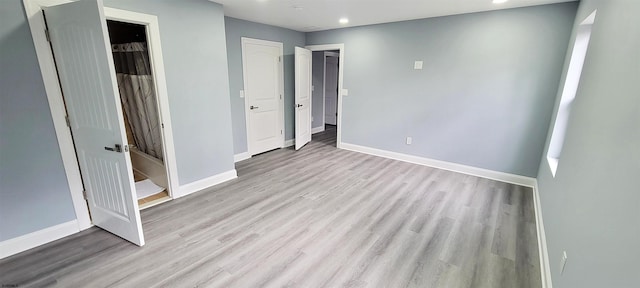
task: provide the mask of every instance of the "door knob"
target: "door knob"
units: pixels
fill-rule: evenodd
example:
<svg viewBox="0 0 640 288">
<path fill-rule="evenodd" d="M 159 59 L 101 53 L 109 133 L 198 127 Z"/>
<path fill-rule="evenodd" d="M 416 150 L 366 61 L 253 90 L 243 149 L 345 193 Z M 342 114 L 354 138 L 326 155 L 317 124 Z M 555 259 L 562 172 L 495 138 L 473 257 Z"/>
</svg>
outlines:
<svg viewBox="0 0 640 288">
<path fill-rule="evenodd" d="M 118 152 L 118 153 L 122 152 L 122 145 L 118 144 L 115 144 L 115 147 L 104 147 L 105 150 L 109 151 Z"/>
<path fill-rule="evenodd" d="M 301 104 L 297 104 L 297 107 L 303 107 L 303 105 Z"/>
<path fill-rule="evenodd" d="M 251 105 L 250 108 L 252 110 L 257 109 L 260 107 Z"/>
</svg>

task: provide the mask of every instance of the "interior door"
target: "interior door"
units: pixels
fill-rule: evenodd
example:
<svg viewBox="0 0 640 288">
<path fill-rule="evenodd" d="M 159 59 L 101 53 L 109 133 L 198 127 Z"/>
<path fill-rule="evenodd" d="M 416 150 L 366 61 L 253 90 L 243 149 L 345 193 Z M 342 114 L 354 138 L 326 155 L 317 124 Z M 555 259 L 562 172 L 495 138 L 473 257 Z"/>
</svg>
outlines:
<svg viewBox="0 0 640 288">
<path fill-rule="evenodd" d="M 325 103 L 325 124 L 337 125 L 337 107 L 338 85 L 338 68 L 339 58 L 332 56 L 326 56 L 325 59 Z"/>
<path fill-rule="evenodd" d="M 284 141 L 281 105 L 281 75 L 282 67 L 281 58 L 282 52 L 280 43 L 244 38 L 242 42 L 243 56 L 243 69 L 247 110 L 248 147 L 251 155 L 257 154 L 282 147 Z"/>
<path fill-rule="evenodd" d="M 311 51 L 303 48 L 295 47 L 295 149 L 298 150 L 306 144 L 311 141 L 311 99 L 312 55 Z"/>
<path fill-rule="evenodd" d="M 74 141 L 92 219 L 95 225 L 138 245 L 144 245 L 144 241 L 139 210 L 135 194 L 131 163 L 127 147 L 123 118 L 105 19 L 101 0 L 81 0 L 44 9 L 51 41 Z"/>
</svg>

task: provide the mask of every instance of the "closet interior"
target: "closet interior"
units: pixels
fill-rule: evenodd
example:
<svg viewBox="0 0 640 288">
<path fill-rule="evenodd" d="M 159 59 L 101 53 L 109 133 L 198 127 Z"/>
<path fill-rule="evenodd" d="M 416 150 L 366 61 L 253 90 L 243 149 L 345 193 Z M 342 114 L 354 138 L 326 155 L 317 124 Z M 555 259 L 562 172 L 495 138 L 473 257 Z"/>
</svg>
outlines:
<svg viewBox="0 0 640 288">
<path fill-rule="evenodd" d="M 146 26 L 130 23 L 108 20 L 107 23 L 120 96 L 127 139 L 129 144 L 137 197 L 140 210 L 171 200 L 168 182 L 167 171 L 164 162 L 164 155 L 162 127 L 149 53 Z"/>
</svg>

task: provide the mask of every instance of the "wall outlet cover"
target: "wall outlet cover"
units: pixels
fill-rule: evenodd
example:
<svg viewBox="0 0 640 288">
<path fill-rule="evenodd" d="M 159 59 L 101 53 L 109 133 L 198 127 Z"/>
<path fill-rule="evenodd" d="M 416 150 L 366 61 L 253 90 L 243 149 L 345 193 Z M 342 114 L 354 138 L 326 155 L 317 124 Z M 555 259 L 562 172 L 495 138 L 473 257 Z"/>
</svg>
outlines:
<svg viewBox="0 0 640 288">
<path fill-rule="evenodd" d="M 414 64 L 414 69 L 419 70 L 423 69 L 423 61 L 415 61 Z"/>
</svg>

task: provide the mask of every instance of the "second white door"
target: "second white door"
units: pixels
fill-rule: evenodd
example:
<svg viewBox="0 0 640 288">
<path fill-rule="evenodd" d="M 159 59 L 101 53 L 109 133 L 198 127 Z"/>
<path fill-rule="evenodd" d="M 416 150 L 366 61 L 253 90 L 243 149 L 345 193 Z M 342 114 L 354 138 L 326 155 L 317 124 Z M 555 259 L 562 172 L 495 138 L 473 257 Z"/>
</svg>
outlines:
<svg viewBox="0 0 640 288">
<path fill-rule="evenodd" d="M 295 149 L 298 150 L 307 143 L 311 141 L 311 87 L 312 65 L 312 51 L 299 47 L 295 47 Z"/>
<path fill-rule="evenodd" d="M 103 8 L 102 0 L 82 0 L 45 8 L 45 12 L 59 77 L 69 117 L 69 122 L 73 138 L 91 215 L 94 224 L 140 246 L 144 245 L 144 241 L 138 204 L 135 194 L 131 162 L 127 146 L 124 124 L 112 57 Z"/>
<path fill-rule="evenodd" d="M 283 68 L 282 61 L 283 43 L 246 38 L 242 38 L 242 52 L 246 118 L 247 124 L 247 141 L 249 153 L 253 155 L 279 148 L 284 147 L 284 120 L 282 95 L 283 91 Z"/>
</svg>

